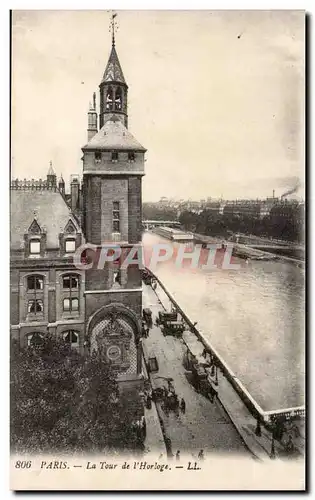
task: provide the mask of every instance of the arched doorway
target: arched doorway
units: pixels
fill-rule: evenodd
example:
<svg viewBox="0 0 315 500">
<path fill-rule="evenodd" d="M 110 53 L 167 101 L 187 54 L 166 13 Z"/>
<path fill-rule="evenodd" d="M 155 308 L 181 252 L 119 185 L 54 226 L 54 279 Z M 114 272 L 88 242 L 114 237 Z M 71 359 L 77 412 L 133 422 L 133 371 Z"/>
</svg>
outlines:
<svg viewBox="0 0 315 500">
<path fill-rule="evenodd" d="M 138 319 L 134 312 L 122 304 L 117 303 L 105 306 L 98 310 L 89 320 L 87 330 L 89 341 L 90 352 L 102 350 L 105 358 L 117 372 L 128 374 L 136 374 L 140 372 L 141 368 L 141 360 L 139 348 L 140 326 Z"/>
</svg>

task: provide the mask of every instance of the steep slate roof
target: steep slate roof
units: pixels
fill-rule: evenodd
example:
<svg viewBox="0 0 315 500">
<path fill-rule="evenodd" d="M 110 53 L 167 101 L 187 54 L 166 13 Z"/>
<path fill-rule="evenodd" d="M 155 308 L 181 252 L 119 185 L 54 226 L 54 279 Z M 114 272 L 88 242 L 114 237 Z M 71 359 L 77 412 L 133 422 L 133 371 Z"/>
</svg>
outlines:
<svg viewBox="0 0 315 500">
<path fill-rule="evenodd" d="M 101 83 L 112 82 L 118 82 L 126 84 L 126 83 L 120 64 L 117 53 L 114 45 L 112 48 L 110 55 Z"/>
<path fill-rule="evenodd" d="M 58 191 L 42 190 L 17 190 L 13 189 L 11 192 L 11 242 L 10 244 L 11 250 L 24 249 L 24 235 L 28 230 L 35 218 L 43 231 L 43 227 L 47 234 L 47 249 L 59 247 L 59 233 L 63 231 L 70 218 L 75 227 L 79 230 L 79 226 L 61 195 Z"/>
<path fill-rule="evenodd" d="M 84 150 L 98 150 L 96 149 L 109 150 L 115 149 L 122 150 L 138 150 L 145 152 L 146 150 L 132 135 L 124 125 L 120 121 L 117 117 L 113 116 L 104 125 L 101 129 L 89 142 L 89 143 L 82 148 Z"/>
</svg>

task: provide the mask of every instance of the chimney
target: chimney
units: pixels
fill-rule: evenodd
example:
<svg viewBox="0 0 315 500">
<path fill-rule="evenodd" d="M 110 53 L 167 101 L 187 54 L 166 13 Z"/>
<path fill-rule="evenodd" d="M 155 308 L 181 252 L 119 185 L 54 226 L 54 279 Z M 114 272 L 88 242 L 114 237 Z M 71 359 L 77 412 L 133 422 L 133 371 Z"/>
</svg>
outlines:
<svg viewBox="0 0 315 500">
<path fill-rule="evenodd" d="M 65 197 L 65 183 L 62 175 L 62 173 L 58 183 L 58 188 L 62 196 Z"/>
<path fill-rule="evenodd" d="M 275 190 L 273 190 L 273 198 L 275 198 Z"/>
<path fill-rule="evenodd" d="M 80 191 L 79 176 L 77 175 L 73 175 L 72 174 L 70 183 L 71 189 L 71 208 L 72 212 L 76 212 L 78 210 L 79 206 L 79 189 Z"/>
<path fill-rule="evenodd" d="M 97 126 L 97 122 L 96 101 L 96 95 L 94 91 L 93 96 L 93 105 L 90 104 L 88 115 L 88 130 L 87 128 L 88 136 L 88 142 L 91 142 L 90 141 L 98 131 Z"/>
</svg>

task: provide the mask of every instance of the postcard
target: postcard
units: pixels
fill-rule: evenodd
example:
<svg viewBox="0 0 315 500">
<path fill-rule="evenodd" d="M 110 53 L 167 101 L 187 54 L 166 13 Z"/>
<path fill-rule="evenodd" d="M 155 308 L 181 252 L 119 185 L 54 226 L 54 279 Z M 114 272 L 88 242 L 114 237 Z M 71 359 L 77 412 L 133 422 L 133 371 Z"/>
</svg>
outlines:
<svg viewBox="0 0 315 500">
<path fill-rule="evenodd" d="M 190 10 L 120 10 L 16 10 L 11 12 L 11 75 L 10 352 L 10 486 L 12 490 L 163 491 L 171 490 L 234 491 L 305 491 L 305 229 L 304 145 L 305 133 L 305 11 Z"/>
</svg>

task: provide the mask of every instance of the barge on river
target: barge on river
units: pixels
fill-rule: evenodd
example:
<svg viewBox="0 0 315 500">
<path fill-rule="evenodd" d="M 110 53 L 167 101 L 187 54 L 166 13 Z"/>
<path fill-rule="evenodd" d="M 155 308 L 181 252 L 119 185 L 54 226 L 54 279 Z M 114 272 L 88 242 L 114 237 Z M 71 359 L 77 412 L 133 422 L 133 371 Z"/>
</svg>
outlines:
<svg viewBox="0 0 315 500">
<path fill-rule="evenodd" d="M 174 242 L 193 242 L 194 240 L 194 235 L 190 233 L 185 232 L 178 229 L 162 226 L 163 227 L 158 227 L 154 228 L 154 232 L 159 235 L 168 239 Z"/>
</svg>

